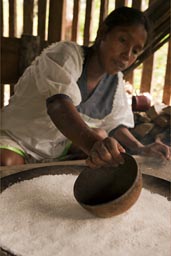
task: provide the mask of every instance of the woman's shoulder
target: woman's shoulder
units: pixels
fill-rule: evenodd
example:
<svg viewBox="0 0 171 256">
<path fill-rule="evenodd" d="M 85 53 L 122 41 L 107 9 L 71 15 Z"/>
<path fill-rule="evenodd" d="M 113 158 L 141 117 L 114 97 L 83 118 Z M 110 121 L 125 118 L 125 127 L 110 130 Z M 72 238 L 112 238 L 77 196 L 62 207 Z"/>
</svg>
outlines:
<svg viewBox="0 0 171 256">
<path fill-rule="evenodd" d="M 44 50 L 42 53 L 43 55 L 45 54 L 49 55 L 54 54 L 62 55 L 63 57 L 67 56 L 78 57 L 83 58 L 83 50 L 81 46 L 75 42 L 71 41 L 58 41 L 60 42 L 53 43 L 45 49 Z"/>
<path fill-rule="evenodd" d="M 44 66 L 46 63 L 47 68 L 52 65 L 52 63 L 56 64 L 62 67 L 69 67 L 67 68 L 71 69 L 71 67 L 76 69 L 76 70 L 81 68 L 84 60 L 84 52 L 82 47 L 75 42 L 69 41 L 62 41 L 51 44 L 49 47 L 48 47 L 42 51 L 41 55 L 37 59 L 39 64 L 43 64 Z"/>
</svg>

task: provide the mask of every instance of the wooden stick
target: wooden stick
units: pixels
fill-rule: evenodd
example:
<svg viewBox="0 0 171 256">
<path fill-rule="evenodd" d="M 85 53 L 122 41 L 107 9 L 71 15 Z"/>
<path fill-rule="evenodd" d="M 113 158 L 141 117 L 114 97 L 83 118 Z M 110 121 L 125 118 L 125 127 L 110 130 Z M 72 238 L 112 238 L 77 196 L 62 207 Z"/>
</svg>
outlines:
<svg viewBox="0 0 171 256">
<path fill-rule="evenodd" d="M 171 182 L 171 161 L 168 161 L 162 162 L 158 159 L 150 157 L 136 156 L 134 156 L 135 160 L 136 160 L 142 174 L 144 174 L 156 177 Z M 86 166 L 86 164 L 85 160 L 74 160 L 70 161 L 53 162 L 47 163 L 41 163 L 29 164 L 14 166 L 10 166 L 0 167 L 0 176 L 1 178 L 6 177 L 13 174 L 22 172 L 37 168 L 53 166 Z"/>
<path fill-rule="evenodd" d="M 15 174 L 21 172 L 27 171 L 32 169 L 44 167 L 57 166 L 86 166 L 85 160 L 74 160 L 70 161 L 62 161 L 56 162 L 42 163 L 24 164 L 25 165 L 8 166 L 0 167 L 0 176 L 1 178 L 6 177 L 10 175 Z"/>
</svg>

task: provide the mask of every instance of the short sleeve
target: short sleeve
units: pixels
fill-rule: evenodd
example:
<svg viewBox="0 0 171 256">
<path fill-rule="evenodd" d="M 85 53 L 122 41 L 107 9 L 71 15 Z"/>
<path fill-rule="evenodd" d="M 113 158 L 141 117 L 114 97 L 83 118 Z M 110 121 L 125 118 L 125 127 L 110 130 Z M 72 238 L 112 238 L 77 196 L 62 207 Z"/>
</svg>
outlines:
<svg viewBox="0 0 171 256">
<path fill-rule="evenodd" d="M 70 97 L 72 101 L 75 106 L 79 104 L 81 100 L 81 96 L 79 88 L 77 84 L 77 81 L 80 76 L 82 71 L 83 61 L 83 55 L 81 47 L 75 43 L 71 42 L 59 42 L 52 45 L 43 51 L 41 55 L 33 62 L 32 67 L 32 71 L 34 75 L 36 81 L 36 85 L 40 93 L 42 94 L 47 98 L 52 96 L 56 94 L 64 94 Z"/>
<path fill-rule="evenodd" d="M 129 128 L 130 128 L 134 127 L 134 123 L 133 114 L 131 107 L 128 102 L 128 98 L 127 98 L 124 86 L 123 76 L 122 73 L 118 73 L 118 84 L 116 92 L 113 103 L 112 111 L 105 119 L 105 128 L 109 134 L 112 130 L 113 130 L 120 126 L 125 126 Z"/>
</svg>

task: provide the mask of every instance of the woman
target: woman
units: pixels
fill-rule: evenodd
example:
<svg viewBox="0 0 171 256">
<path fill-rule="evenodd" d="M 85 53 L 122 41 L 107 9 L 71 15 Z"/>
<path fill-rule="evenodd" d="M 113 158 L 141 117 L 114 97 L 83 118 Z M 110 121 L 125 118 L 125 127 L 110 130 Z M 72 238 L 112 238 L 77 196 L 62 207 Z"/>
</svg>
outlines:
<svg viewBox="0 0 171 256">
<path fill-rule="evenodd" d="M 61 42 L 53 44 L 42 52 L 42 53 L 24 73 L 15 86 L 15 94 L 10 100 L 9 105 L 4 108 L 2 112 L 1 153 L 1 165 L 14 165 L 29 162 L 54 161 L 64 155 L 75 146 L 85 153 L 87 157 L 87 164 L 93 168 L 108 165 L 112 165 L 116 166 L 123 163 L 123 159 L 120 153 L 125 151 L 124 146 L 133 152 L 131 153 L 160 157 L 168 160 L 170 156 L 169 147 L 161 143 L 156 143 L 146 146 L 142 145 L 129 131 L 128 128 L 133 126 L 133 116 L 125 94 L 122 75 L 122 71 L 129 67 L 135 61 L 144 48 L 149 38 L 149 29 L 148 22 L 144 14 L 136 9 L 126 7 L 122 7 L 115 10 L 107 17 L 99 28 L 95 42 L 92 47 L 82 47 L 73 42 Z"/>
</svg>

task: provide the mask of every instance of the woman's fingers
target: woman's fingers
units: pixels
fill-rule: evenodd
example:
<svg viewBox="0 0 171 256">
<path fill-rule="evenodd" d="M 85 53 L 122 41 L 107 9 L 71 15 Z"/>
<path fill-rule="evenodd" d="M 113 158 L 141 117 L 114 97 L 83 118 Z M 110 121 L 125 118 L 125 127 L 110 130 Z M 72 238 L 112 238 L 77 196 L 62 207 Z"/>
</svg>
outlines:
<svg viewBox="0 0 171 256">
<path fill-rule="evenodd" d="M 87 164 L 92 168 L 103 166 L 104 166 L 110 161 L 111 161 L 112 156 L 110 154 L 106 148 L 101 141 L 97 141 L 99 142 L 96 142 L 91 151 L 87 160 Z"/>
<path fill-rule="evenodd" d="M 170 147 L 169 147 L 166 145 L 162 143 L 156 142 L 154 143 L 143 147 L 142 150 L 141 154 L 144 155 L 152 156 L 158 158 L 162 159 L 163 160 L 167 160 L 165 159 L 169 160 L 171 156 L 171 152 Z"/>
<path fill-rule="evenodd" d="M 112 160 L 113 162 L 119 164 L 117 165 L 122 164 L 124 163 L 124 160 L 121 154 L 119 153 L 124 152 L 125 152 L 124 148 L 115 140 L 116 139 L 110 138 L 109 137 L 105 139 L 104 142 L 107 149 L 110 153 L 112 157 Z"/>
<path fill-rule="evenodd" d="M 171 148 L 168 146 L 164 144 L 159 143 L 159 145 L 158 146 L 162 154 L 164 154 L 165 157 L 168 161 L 171 157 Z"/>
<path fill-rule="evenodd" d="M 123 152 L 125 152 L 124 148 L 114 139 L 108 137 L 103 140 L 96 142 L 90 152 L 89 156 L 87 160 L 87 164 L 92 168 L 96 168 L 102 166 L 107 166 L 111 165 L 113 166 L 117 166 L 124 163 L 124 159 L 122 157 L 120 153 Z"/>
<path fill-rule="evenodd" d="M 89 160 L 90 158 L 90 160 L 92 164 L 92 165 L 96 165 L 97 167 L 102 166 L 104 166 L 106 163 L 100 156 L 98 152 L 96 151 L 92 151 Z"/>
<path fill-rule="evenodd" d="M 162 158 L 169 160 L 171 156 L 171 154 L 170 147 L 169 147 L 166 145 L 162 143 L 155 143 L 154 149 L 155 153 L 156 151 L 160 153 Z"/>
<path fill-rule="evenodd" d="M 161 141 L 160 137 L 157 137 L 154 144 L 158 145 L 160 148 L 160 144 L 161 146 L 162 144 L 161 149 L 165 155 L 167 160 L 170 160 L 171 158 L 171 147 L 169 146 L 168 146 Z"/>
</svg>

